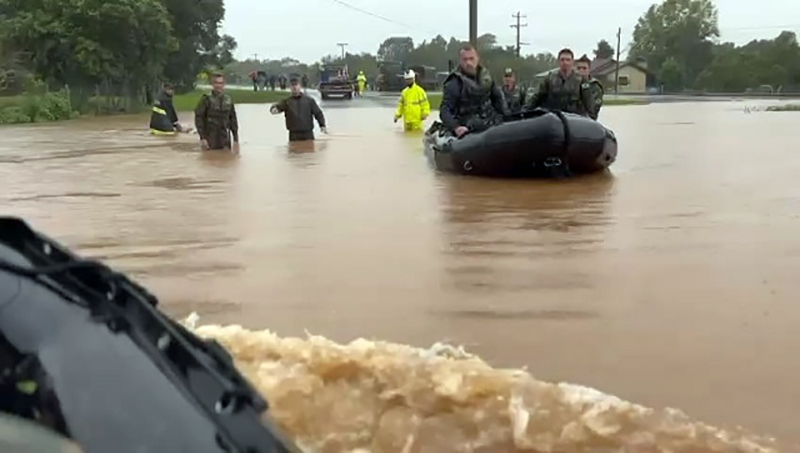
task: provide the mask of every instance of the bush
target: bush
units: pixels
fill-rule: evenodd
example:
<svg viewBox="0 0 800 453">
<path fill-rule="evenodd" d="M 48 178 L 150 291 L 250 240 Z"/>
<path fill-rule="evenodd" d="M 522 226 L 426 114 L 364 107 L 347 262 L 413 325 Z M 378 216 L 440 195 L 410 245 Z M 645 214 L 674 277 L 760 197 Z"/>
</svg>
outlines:
<svg viewBox="0 0 800 453">
<path fill-rule="evenodd" d="M 75 113 L 72 108 L 68 91 L 60 91 L 58 92 L 45 92 L 41 94 L 26 94 L 20 97 L 18 105 L 8 106 L 4 108 L 0 108 L 0 124 L 16 124 L 30 122 L 41 122 L 63 120 L 75 117 Z M 39 90 L 33 90 L 34 93 Z"/>
<path fill-rule="evenodd" d="M 24 114 L 19 106 L 12 106 L 10 107 L 0 107 L 0 124 L 14 124 L 27 123 L 31 122 L 31 118 Z"/>
</svg>

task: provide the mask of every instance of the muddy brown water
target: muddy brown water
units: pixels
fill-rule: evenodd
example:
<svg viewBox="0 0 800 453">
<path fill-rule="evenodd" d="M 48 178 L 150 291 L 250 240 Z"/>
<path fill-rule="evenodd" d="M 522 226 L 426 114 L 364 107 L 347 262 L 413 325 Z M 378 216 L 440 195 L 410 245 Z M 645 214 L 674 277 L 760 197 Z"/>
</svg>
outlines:
<svg viewBox="0 0 800 453">
<path fill-rule="evenodd" d="M 154 291 L 173 315 L 184 316 L 195 310 L 207 322 L 270 329 L 283 336 L 303 336 L 306 331 L 344 342 L 360 337 L 424 346 L 440 340 L 463 345 L 497 367 L 526 367 L 538 380 L 580 383 L 653 408 L 677 407 L 696 419 L 724 427 L 743 426 L 756 433 L 776 436 L 790 446 L 800 441 L 800 308 L 797 289 L 800 272 L 800 167 L 798 115 L 789 113 L 743 112 L 759 101 L 687 103 L 605 108 L 600 119 L 620 137 L 620 154 L 610 173 L 563 182 L 490 180 L 437 174 L 425 164 L 420 135 L 404 135 L 393 122 L 387 101 L 361 100 L 323 103 L 332 134 L 314 143 L 288 147 L 282 118 L 270 116 L 265 106 L 240 105 L 242 154 L 199 153 L 195 137 L 157 138 L 145 134 L 146 117 L 125 117 L 0 128 L 0 172 L 2 213 L 23 216 L 38 228 L 88 255 L 102 258 L 127 271 Z"/>
</svg>

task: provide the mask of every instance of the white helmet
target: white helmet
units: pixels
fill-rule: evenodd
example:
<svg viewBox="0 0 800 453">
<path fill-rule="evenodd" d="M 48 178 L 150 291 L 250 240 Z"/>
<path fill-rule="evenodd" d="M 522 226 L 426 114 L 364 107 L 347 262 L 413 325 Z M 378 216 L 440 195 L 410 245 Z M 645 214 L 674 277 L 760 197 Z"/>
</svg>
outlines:
<svg viewBox="0 0 800 453">
<path fill-rule="evenodd" d="M 416 75 L 414 71 L 410 69 L 409 71 L 405 73 L 404 78 L 407 79 L 415 79 L 415 77 Z"/>
</svg>

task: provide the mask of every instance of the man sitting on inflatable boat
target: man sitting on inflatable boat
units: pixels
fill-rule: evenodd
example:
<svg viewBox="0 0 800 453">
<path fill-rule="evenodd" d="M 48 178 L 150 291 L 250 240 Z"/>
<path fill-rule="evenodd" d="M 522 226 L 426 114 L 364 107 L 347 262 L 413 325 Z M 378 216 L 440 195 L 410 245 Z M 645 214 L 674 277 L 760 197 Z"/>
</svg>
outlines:
<svg viewBox="0 0 800 453">
<path fill-rule="evenodd" d="M 500 87 L 493 80 L 488 70 L 479 65 L 480 59 L 477 51 L 472 45 L 466 45 L 460 49 L 460 63 L 458 68 L 447 77 L 443 89 L 443 97 L 440 109 L 440 119 L 444 126 L 454 133 L 459 138 L 469 132 L 479 132 L 501 123 L 506 112 L 506 107 L 503 94 Z"/>
<path fill-rule="evenodd" d="M 592 88 L 588 81 L 584 81 L 581 75 L 573 69 L 574 55 L 570 49 L 564 48 L 559 53 L 559 68 L 551 71 L 540 85 L 538 90 L 528 105 L 528 109 L 542 107 L 551 110 L 556 110 L 586 116 L 593 116 L 596 110 Z"/>
</svg>

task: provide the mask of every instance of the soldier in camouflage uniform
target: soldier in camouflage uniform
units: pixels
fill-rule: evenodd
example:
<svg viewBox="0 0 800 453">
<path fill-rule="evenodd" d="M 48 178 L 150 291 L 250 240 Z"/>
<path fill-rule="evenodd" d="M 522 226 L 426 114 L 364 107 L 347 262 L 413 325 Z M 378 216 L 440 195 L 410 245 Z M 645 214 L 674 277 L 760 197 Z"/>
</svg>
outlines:
<svg viewBox="0 0 800 453">
<path fill-rule="evenodd" d="M 460 51 L 460 59 L 459 66 L 446 79 L 443 88 L 443 96 L 440 108 L 440 119 L 443 125 L 458 137 L 462 137 L 469 132 L 479 132 L 502 122 L 506 111 L 506 107 L 501 89 L 493 80 L 489 71 L 481 66 L 479 56 L 476 49 L 470 45 L 465 45 Z"/>
<path fill-rule="evenodd" d="M 224 93 L 225 82 L 222 74 L 215 74 L 212 78 L 212 85 L 213 89 L 211 94 L 204 94 L 200 100 L 195 110 L 195 125 L 201 140 L 201 145 L 203 149 L 219 150 L 224 149 L 231 149 L 231 135 L 233 139 L 233 145 L 232 149 L 236 152 L 239 148 L 238 123 L 234 104 L 230 96 Z"/>
<path fill-rule="evenodd" d="M 522 90 L 517 83 L 515 75 L 511 68 L 506 68 L 504 74 L 504 84 L 502 88 L 508 113 L 512 114 L 519 113 L 526 104 L 526 92 Z"/>
<path fill-rule="evenodd" d="M 589 83 L 594 103 L 594 110 L 588 113 L 592 119 L 597 120 L 599 115 L 599 112 L 602 107 L 603 103 L 604 89 L 601 83 L 596 79 L 592 77 L 590 71 L 591 61 L 586 54 L 576 61 L 576 68 L 579 74 L 582 76 L 584 83 Z"/>
<path fill-rule="evenodd" d="M 564 49 L 559 52 L 559 69 L 552 71 L 540 85 L 538 90 L 529 103 L 528 108 L 542 107 L 551 110 L 557 110 L 586 116 L 595 111 L 594 100 L 592 96 L 589 83 L 583 81 L 581 76 L 573 70 L 573 63 L 574 55 L 570 49 Z"/>
</svg>

